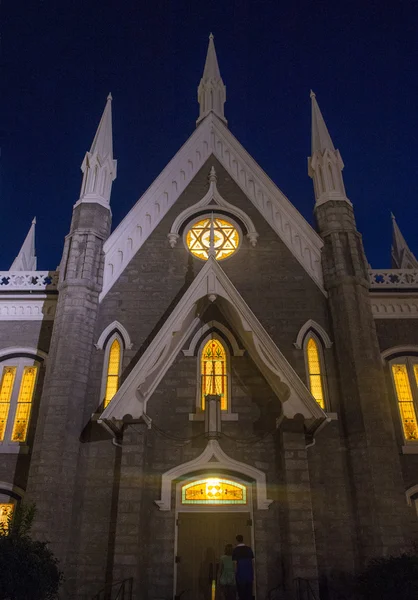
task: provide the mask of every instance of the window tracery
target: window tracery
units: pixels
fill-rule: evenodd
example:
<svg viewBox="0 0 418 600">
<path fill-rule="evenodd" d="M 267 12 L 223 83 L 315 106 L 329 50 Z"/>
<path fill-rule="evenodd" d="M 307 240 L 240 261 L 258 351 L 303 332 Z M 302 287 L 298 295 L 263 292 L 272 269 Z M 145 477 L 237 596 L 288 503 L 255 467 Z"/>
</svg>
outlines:
<svg viewBox="0 0 418 600">
<path fill-rule="evenodd" d="M 247 504 L 247 493 L 246 486 L 235 481 L 212 477 L 208 478 L 186 484 L 182 486 L 182 504 L 202 504 L 211 505 L 234 504 Z"/>
<path fill-rule="evenodd" d="M 33 401 L 39 369 L 39 364 L 33 359 L 22 357 L 16 357 L 3 361 L 0 365 L 1 370 L 0 391 L 0 442 L 5 443 L 15 442 L 22 443 L 27 440 L 28 431 Z"/>
<path fill-rule="evenodd" d="M 391 370 L 398 406 L 404 438 L 406 442 L 418 442 L 417 408 L 418 388 L 418 363 L 416 358 L 412 357 L 404 357 L 406 358 L 396 359 L 391 362 Z"/>
<path fill-rule="evenodd" d="M 207 341 L 202 350 L 200 359 L 201 381 L 201 409 L 205 411 L 205 399 L 206 395 L 220 395 L 221 399 L 221 411 L 228 411 L 228 386 L 227 355 L 226 350 L 222 343 L 219 339 L 212 338 Z"/>
<path fill-rule="evenodd" d="M 185 238 L 187 247 L 194 256 L 203 260 L 207 260 L 209 256 L 211 247 L 213 249 L 216 260 L 222 260 L 232 255 L 238 249 L 240 241 L 240 234 L 238 230 L 238 226 L 222 217 L 213 215 L 208 215 L 194 222 L 187 231 Z"/>
</svg>

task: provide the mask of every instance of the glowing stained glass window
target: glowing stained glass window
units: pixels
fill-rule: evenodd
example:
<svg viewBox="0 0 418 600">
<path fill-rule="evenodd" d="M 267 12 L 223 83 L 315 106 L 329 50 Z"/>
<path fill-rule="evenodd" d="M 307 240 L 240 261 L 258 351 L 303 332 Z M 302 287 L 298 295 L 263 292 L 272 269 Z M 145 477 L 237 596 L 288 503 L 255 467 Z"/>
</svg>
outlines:
<svg viewBox="0 0 418 600">
<path fill-rule="evenodd" d="M 309 378 L 309 384 L 311 393 L 322 409 L 325 409 L 324 393 L 320 360 L 318 346 L 315 340 L 311 337 L 308 342 L 306 347 Z"/>
<path fill-rule="evenodd" d="M 0 503 L 0 530 L 5 531 L 9 530 L 8 529 L 9 521 L 13 514 L 14 510 L 14 504 L 12 503 Z"/>
<path fill-rule="evenodd" d="M 416 414 L 413 399 L 412 392 L 407 370 L 407 364 L 392 364 L 392 370 L 401 418 L 405 439 L 408 441 L 418 441 L 418 431 Z M 418 365 L 414 365 L 414 373 L 418 383 Z"/>
<path fill-rule="evenodd" d="M 10 406 L 10 402 L 12 394 L 17 368 L 6 366 L 3 370 L 0 387 L 0 441 L 3 441 L 5 433 L 7 422 Z"/>
<path fill-rule="evenodd" d="M 104 408 L 108 405 L 117 391 L 119 386 L 120 361 L 121 357 L 121 345 L 119 340 L 115 339 L 111 345 L 109 353 L 108 368 L 107 372 L 106 385 L 106 389 L 104 403 Z"/>
<path fill-rule="evenodd" d="M 37 366 L 25 366 L 23 372 L 19 393 L 11 441 L 18 442 L 22 442 L 26 441 L 33 396 L 36 381 L 37 371 Z"/>
<path fill-rule="evenodd" d="M 227 383 L 227 365 L 226 352 L 221 342 L 216 339 L 211 339 L 205 345 L 202 351 L 201 358 L 202 391 L 201 404 L 202 411 L 205 409 L 205 395 L 221 395 L 221 410 L 228 410 Z"/>
<path fill-rule="evenodd" d="M 210 505 L 233 504 L 246 504 L 247 500 L 246 487 L 236 482 L 230 480 L 215 478 L 208 478 L 197 481 L 187 484 L 182 487 L 182 504 L 203 504 Z"/>
<path fill-rule="evenodd" d="M 211 230 L 213 227 L 213 245 L 215 252 L 216 259 L 221 260 L 227 258 L 237 250 L 239 243 L 239 234 L 235 226 L 229 222 L 221 218 L 215 217 L 208 217 L 199 221 L 192 226 L 187 233 L 186 238 L 187 245 L 192 254 L 197 257 L 204 260 L 208 260 L 208 251 L 211 245 Z"/>
</svg>

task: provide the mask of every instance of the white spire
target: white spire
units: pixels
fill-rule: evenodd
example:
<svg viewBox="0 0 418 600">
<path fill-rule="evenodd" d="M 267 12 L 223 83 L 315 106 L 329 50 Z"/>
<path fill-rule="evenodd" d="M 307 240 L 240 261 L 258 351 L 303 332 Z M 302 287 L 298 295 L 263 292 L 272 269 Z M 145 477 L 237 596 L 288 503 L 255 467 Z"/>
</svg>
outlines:
<svg viewBox="0 0 418 600">
<path fill-rule="evenodd" d="M 224 113 L 224 104 L 226 100 L 226 88 L 221 77 L 215 49 L 213 33 L 209 37 L 209 42 L 206 60 L 203 75 L 198 88 L 198 99 L 200 107 L 199 117 L 197 121 L 197 124 L 212 111 L 227 124 Z"/>
<path fill-rule="evenodd" d="M 12 271 L 36 271 L 37 267 L 37 260 L 35 252 L 35 234 L 36 216 L 32 222 L 30 229 L 17 256 L 13 262 L 9 270 Z"/>
<path fill-rule="evenodd" d="M 311 90 L 310 95 L 312 102 L 312 133 L 311 156 L 308 160 L 308 174 L 313 179 L 315 192 L 316 206 L 325 202 L 340 200 L 349 202 L 345 192 L 344 184 L 342 176 L 342 172 L 344 165 L 340 153 L 335 148 L 316 100 L 316 95 Z"/>
<path fill-rule="evenodd" d="M 336 151 L 332 141 L 316 99 L 315 93 L 311 90 L 310 95 L 312 102 L 312 132 L 311 151 L 312 155 L 317 151 L 323 153 L 325 150 Z"/>
<path fill-rule="evenodd" d="M 86 154 L 81 167 L 83 174 L 83 178 L 79 203 L 98 203 L 108 207 L 109 206 L 112 183 L 116 176 L 116 162 L 113 158 L 112 114 L 112 97 L 110 93 L 107 98 L 106 105 L 90 150 Z"/>
<path fill-rule="evenodd" d="M 410 249 L 396 222 L 395 216 L 391 212 L 393 233 L 392 240 L 392 268 L 399 269 L 406 269 L 410 268 L 414 269 L 418 269 L 418 261 Z"/>
</svg>

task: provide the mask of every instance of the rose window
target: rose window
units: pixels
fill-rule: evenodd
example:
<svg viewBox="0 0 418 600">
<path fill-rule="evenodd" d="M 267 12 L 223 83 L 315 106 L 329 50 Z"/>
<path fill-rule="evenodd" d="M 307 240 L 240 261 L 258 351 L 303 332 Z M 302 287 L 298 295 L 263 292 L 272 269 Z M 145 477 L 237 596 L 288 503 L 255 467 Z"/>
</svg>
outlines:
<svg viewBox="0 0 418 600">
<path fill-rule="evenodd" d="M 198 258 L 206 261 L 212 252 L 217 260 L 222 260 L 232 255 L 238 248 L 240 241 L 240 234 L 236 225 L 222 217 L 216 216 L 208 216 L 193 223 L 187 231 L 185 238 L 186 244 L 191 253 Z"/>
</svg>

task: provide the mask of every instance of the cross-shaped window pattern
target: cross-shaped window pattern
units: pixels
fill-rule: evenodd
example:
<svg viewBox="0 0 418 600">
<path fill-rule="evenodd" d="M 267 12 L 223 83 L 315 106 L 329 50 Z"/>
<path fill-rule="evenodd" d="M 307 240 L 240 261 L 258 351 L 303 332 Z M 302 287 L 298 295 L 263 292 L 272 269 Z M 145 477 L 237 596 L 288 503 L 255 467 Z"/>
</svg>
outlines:
<svg viewBox="0 0 418 600">
<path fill-rule="evenodd" d="M 205 395 L 220 395 L 221 399 L 221 410 L 228 411 L 227 380 L 227 358 L 225 349 L 222 343 L 216 339 L 211 339 L 205 344 L 201 354 L 201 375 L 202 383 L 201 406 L 203 411 L 205 408 Z"/>
<path fill-rule="evenodd" d="M 187 233 L 186 238 L 186 242 L 189 249 L 192 254 L 197 257 L 204 260 L 208 259 L 208 252 L 212 242 L 215 253 L 216 260 L 222 260 L 232 255 L 237 249 L 239 245 L 239 233 L 235 226 L 226 220 L 215 216 L 209 216 L 193 224 Z M 211 235 L 214 237 L 211 242 Z"/>
</svg>

